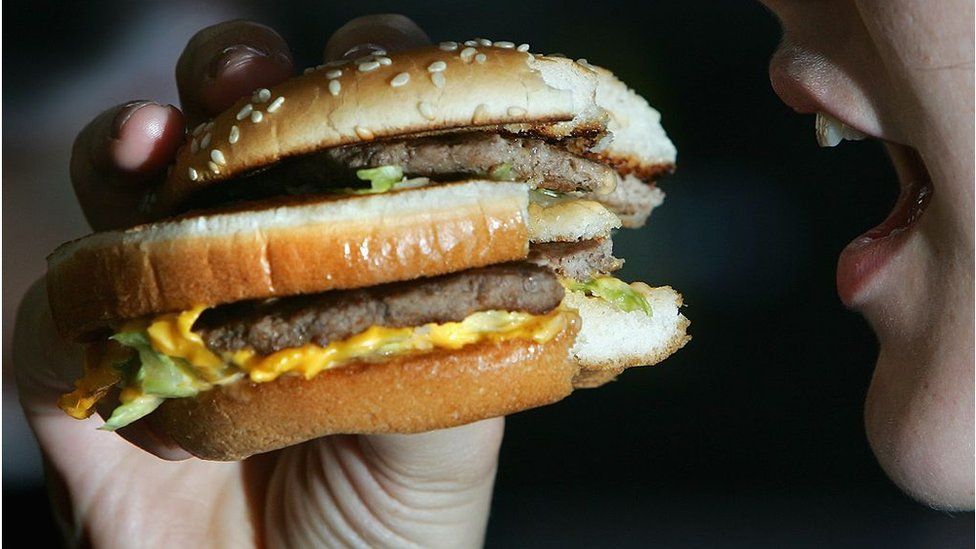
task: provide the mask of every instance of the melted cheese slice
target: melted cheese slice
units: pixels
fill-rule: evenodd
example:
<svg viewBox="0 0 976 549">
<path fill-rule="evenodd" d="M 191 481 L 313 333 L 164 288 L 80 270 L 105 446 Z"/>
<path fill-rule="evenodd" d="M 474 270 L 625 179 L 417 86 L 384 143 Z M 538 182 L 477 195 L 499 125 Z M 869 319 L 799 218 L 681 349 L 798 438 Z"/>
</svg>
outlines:
<svg viewBox="0 0 976 549">
<path fill-rule="evenodd" d="M 252 349 L 245 349 L 218 356 L 207 348 L 200 335 L 190 329 L 206 307 L 197 307 L 181 313 L 163 315 L 153 320 L 146 329 L 149 340 L 155 350 L 171 356 L 183 358 L 207 377 L 211 377 L 226 364 L 231 364 L 245 371 L 253 382 L 269 382 L 286 373 L 298 374 L 310 379 L 322 371 L 358 360 L 370 361 L 412 352 L 430 351 L 438 348 L 454 350 L 467 345 L 486 341 L 501 341 L 520 338 L 542 343 L 549 341 L 567 326 L 569 312 L 557 309 L 545 315 L 533 315 L 521 312 L 487 311 L 475 313 L 461 321 L 404 328 L 374 326 L 349 338 L 322 346 L 311 344 L 282 350 L 269 355 L 259 355 Z"/>
</svg>

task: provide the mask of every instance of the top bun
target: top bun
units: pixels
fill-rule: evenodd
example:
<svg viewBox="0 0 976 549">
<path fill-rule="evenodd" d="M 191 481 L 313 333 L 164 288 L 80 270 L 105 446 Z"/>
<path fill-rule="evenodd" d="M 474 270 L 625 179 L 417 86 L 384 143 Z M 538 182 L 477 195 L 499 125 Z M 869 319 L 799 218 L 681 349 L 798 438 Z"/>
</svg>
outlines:
<svg viewBox="0 0 976 549">
<path fill-rule="evenodd" d="M 525 51 L 527 47 L 481 39 L 464 43 L 451 42 L 390 54 L 379 52 L 354 60 L 335 61 L 309 70 L 270 89 L 261 89 L 235 103 L 231 108 L 192 131 L 165 183 L 158 190 L 150 208 L 156 216 L 171 214 L 196 191 L 287 158 L 327 148 L 376 140 L 464 130 L 499 128 L 557 138 L 586 136 L 596 158 L 645 180 L 674 166 L 674 148 L 659 125 L 660 114 L 608 71 L 562 57 L 546 56 Z"/>
</svg>

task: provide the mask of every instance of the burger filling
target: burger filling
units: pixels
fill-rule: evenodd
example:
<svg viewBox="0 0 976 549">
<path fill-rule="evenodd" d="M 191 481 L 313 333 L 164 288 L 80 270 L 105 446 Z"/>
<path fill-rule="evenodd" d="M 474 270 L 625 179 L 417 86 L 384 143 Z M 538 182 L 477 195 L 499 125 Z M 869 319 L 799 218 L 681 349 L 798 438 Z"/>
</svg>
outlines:
<svg viewBox="0 0 976 549">
<path fill-rule="evenodd" d="M 254 382 L 269 382 L 282 375 L 300 375 L 310 379 L 322 371 L 358 361 L 377 361 L 402 354 L 461 348 L 474 343 L 520 338 L 544 344 L 564 329 L 572 313 L 558 308 L 565 290 L 551 270 L 523 262 L 486 267 L 434 278 L 368 288 L 254 302 L 243 302 L 211 308 L 204 307 L 126 323 L 109 340 L 88 346 L 84 377 L 77 382 L 75 391 L 63 396 L 59 405 L 74 418 L 89 417 L 98 401 L 118 387 L 120 403 L 102 428 L 112 431 L 147 415 L 168 398 L 192 397 L 200 392 L 247 377 Z"/>
<path fill-rule="evenodd" d="M 597 201 L 641 223 L 659 202 L 648 196 L 656 188 L 632 177 L 622 178 L 610 166 L 584 157 L 569 150 L 571 142 L 552 142 L 536 138 L 480 131 L 474 131 L 387 141 L 377 141 L 328 149 L 283 160 L 270 166 L 202 190 L 184 205 L 184 209 L 208 208 L 238 201 L 261 199 L 288 194 L 308 194 L 372 189 L 353 189 L 363 181 L 372 181 L 376 175 L 400 174 L 385 190 L 391 190 L 400 179 L 417 180 L 421 178 L 437 181 L 451 181 L 475 177 L 526 182 L 534 188 L 551 190 Z M 626 195 L 614 191 L 621 183 L 627 187 Z M 374 173 L 381 168 L 386 171 L 382 174 Z M 634 195 L 638 200 L 627 200 Z"/>
</svg>

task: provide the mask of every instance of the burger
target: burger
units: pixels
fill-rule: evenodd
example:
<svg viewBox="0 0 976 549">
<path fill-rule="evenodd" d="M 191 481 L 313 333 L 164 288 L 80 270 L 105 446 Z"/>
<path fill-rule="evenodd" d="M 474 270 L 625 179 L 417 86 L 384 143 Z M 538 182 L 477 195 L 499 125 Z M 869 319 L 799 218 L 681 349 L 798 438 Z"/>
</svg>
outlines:
<svg viewBox="0 0 976 549">
<path fill-rule="evenodd" d="M 152 422 L 192 454 L 210 460 L 235 460 L 333 433 L 409 433 L 449 427 L 553 403 L 579 388 L 600 386 L 630 367 L 658 363 L 689 341 L 681 296 L 670 288 L 623 282 L 612 275 L 624 262 L 612 254 L 613 231 L 641 226 L 664 197 L 653 181 L 674 168 L 675 150 L 650 105 L 608 71 L 581 60 L 529 52 L 527 46 L 481 39 L 326 63 L 270 89 L 260 89 L 189 133 L 166 179 L 146 195 L 141 207 L 158 222 L 94 234 L 62 245 L 49 256 L 47 281 L 53 318 L 61 336 L 86 345 L 84 374 L 59 405 L 74 418 L 90 417 L 100 402 L 114 405 L 102 429 L 115 430 L 139 420 Z"/>
</svg>

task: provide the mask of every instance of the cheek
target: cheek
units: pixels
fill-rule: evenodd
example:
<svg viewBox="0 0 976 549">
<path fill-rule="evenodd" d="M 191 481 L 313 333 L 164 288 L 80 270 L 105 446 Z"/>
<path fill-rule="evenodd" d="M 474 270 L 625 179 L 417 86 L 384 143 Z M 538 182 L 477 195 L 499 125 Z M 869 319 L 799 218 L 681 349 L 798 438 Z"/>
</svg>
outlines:
<svg viewBox="0 0 976 549">
<path fill-rule="evenodd" d="M 896 484 L 919 501 L 937 508 L 962 510 L 973 508 L 974 457 L 973 436 L 973 369 L 971 360 L 967 363 L 957 360 L 948 362 L 922 360 L 919 352 L 894 352 L 883 347 L 867 398 L 865 413 L 865 423 L 870 444 L 881 466 Z"/>
</svg>

